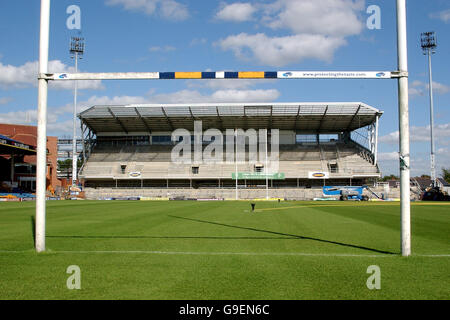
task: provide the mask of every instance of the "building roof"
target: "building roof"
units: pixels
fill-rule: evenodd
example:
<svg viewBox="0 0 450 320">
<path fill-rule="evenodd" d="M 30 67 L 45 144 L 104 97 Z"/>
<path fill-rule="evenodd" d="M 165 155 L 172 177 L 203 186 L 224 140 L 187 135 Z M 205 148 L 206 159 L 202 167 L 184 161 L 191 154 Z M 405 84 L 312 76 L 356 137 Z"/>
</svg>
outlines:
<svg viewBox="0 0 450 320">
<path fill-rule="evenodd" d="M 441 178 L 437 178 L 437 179 L 442 185 L 442 186 L 446 187 L 450 187 L 450 183 L 448 183 L 445 179 Z"/>
<path fill-rule="evenodd" d="M 415 179 L 422 189 L 424 190 L 432 185 L 432 180 L 429 178 L 416 177 Z"/>
<path fill-rule="evenodd" d="M 24 155 L 35 155 L 36 153 L 36 148 L 33 146 L 28 145 L 15 140 L 14 140 L 2 135 L 0 135 L 0 154 L 5 155 L 17 154 Z"/>
<path fill-rule="evenodd" d="M 121 132 L 126 134 L 163 131 L 173 131 L 178 129 L 194 130 L 194 121 L 202 121 L 203 130 L 214 128 L 221 130 L 238 128 L 243 129 L 267 129 L 294 130 L 300 133 L 335 133 L 355 130 L 373 124 L 383 112 L 366 104 L 358 102 L 349 102 L 337 103 L 252 103 L 244 104 L 240 103 L 218 104 L 159 104 L 116 106 L 94 106 L 78 115 L 82 123 L 96 133 L 104 133 Z"/>
</svg>

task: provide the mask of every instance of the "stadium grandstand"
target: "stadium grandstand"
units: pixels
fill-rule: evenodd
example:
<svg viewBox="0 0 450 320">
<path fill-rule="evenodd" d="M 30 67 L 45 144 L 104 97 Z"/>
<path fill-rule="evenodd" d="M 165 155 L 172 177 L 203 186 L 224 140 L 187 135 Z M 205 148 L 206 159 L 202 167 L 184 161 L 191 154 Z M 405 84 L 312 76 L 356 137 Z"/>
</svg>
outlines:
<svg viewBox="0 0 450 320">
<path fill-rule="evenodd" d="M 358 103 L 285 103 L 156 105 L 94 106 L 79 114 L 82 132 L 84 163 L 80 171 L 87 197 L 94 199 L 125 196 L 235 199 L 235 189 L 239 189 L 239 199 L 264 198 L 269 187 L 271 198 L 285 198 L 300 200 L 307 200 L 321 195 L 321 187 L 326 186 L 370 185 L 381 176 L 377 161 L 377 141 L 379 120 L 383 112 L 366 104 Z M 190 163 L 182 164 L 171 161 L 171 154 L 175 144 L 171 134 L 178 129 L 185 129 L 193 135 L 196 121 L 202 121 L 202 130 L 217 129 L 225 135 L 226 130 L 257 130 L 266 129 L 269 134 L 275 129 L 279 130 L 278 173 L 260 178 L 267 162 L 253 163 Z M 272 143 L 269 137 L 267 150 L 272 151 Z M 211 141 L 203 141 L 204 150 Z"/>
</svg>

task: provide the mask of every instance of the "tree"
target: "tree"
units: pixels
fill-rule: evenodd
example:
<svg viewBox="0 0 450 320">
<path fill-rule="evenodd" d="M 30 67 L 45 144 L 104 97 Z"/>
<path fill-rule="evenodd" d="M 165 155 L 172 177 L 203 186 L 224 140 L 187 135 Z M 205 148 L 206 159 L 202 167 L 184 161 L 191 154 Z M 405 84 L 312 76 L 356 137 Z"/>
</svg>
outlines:
<svg viewBox="0 0 450 320">
<path fill-rule="evenodd" d="M 63 161 L 59 160 L 58 163 L 58 170 L 62 171 L 72 169 L 72 159 L 68 159 Z M 77 162 L 77 167 L 80 168 L 82 164 L 82 162 L 83 161 L 79 160 Z"/>
<path fill-rule="evenodd" d="M 450 169 L 448 169 L 442 168 L 442 176 L 445 181 L 449 183 L 450 183 Z"/>
<path fill-rule="evenodd" d="M 58 163 L 58 169 L 59 171 L 67 174 L 67 179 L 69 179 L 71 175 L 72 171 L 72 159 L 67 159 L 63 161 L 59 160 Z M 79 160 L 77 162 L 77 166 L 78 170 L 81 168 L 82 162 L 83 161 Z"/>
<path fill-rule="evenodd" d="M 62 171 L 66 169 L 72 168 L 72 159 L 68 159 L 63 161 L 59 160 L 58 163 L 58 170 Z"/>
<path fill-rule="evenodd" d="M 394 180 L 399 180 L 399 177 L 395 176 L 394 174 L 390 174 L 392 175 L 384 176 L 382 179 L 383 182 Z"/>
</svg>

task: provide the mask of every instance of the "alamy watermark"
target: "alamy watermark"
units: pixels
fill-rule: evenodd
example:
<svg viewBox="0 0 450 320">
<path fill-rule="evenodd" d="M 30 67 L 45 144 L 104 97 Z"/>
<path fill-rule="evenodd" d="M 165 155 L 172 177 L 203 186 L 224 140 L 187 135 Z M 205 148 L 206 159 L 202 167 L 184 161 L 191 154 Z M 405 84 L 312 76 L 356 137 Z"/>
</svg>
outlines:
<svg viewBox="0 0 450 320">
<path fill-rule="evenodd" d="M 80 290 L 81 288 L 81 270 L 79 266 L 75 265 L 72 265 L 67 268 L 66 273 L 70 275 L 66 281 L 66 285 L 69 290 Z"/>
<path fill-rule="evenodd" d="M 81 30 L 81 10 L 79 6 L 75 5 L 71 5 L 67 7 L 66 12 L 69 16 L 66 21 L 66 25 L 69 30 Z"/>
<path fill-rule="evenodd" d="M 280 134 L 278 129 L 269 130 L 265 129 L 256 130 L 252 129 L 245 130 L 241 129 L 227 129 L 224 134 L 220 129 L 209 129 L 203 132 L 203 126 L 202 121 L 194 121 L 194 133 L 186 129 L 177 129 L 172 134 L 172 142 L 176 144 L 172 150 L 171 155 L 171 163 L 189 165 L 198 164 L 232 164 L 236 163 L 243 164 L 267 164 L 266 173 L 271 173 L 278 172 L 279 166 L 279 154 Z"/>
<path fill-rule="evenodd" d="M 381 25 L 381 8 L 377 5 L 371 5 L 367 8 L 366 13 L 370 15 L 366 22 L 367 28 L 370 30 L 379 30 L 382 28 Z"/>
<path fill-rule="evenodd" d="M 369 290 L 381 290 L 381 270 L 379 266 L 376 265 L 372 265 L 367 268 L 367 273 L 372 275 L 366 280 L 366 285 Z"/>
</svg>

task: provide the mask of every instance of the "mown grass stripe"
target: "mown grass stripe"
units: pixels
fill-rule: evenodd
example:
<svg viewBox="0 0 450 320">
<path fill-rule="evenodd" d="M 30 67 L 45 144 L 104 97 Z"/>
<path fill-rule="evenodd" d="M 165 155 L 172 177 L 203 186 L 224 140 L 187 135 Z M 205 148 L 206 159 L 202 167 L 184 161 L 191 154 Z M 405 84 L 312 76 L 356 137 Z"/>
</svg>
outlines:
<svg viewBox="0 0 450 320">
<path fill-rule="evenodd" d="M 49 251 L 46 253 L 55 254 L 144 254 L 167 255 L 232 255 L 255 256 L 300 256 L 323 257 L 352 257 L 375 258 L 400 257 L 400 254 L 361 254 L 339 253 L 315 253 L 293 252 L 201 252 L 155 251 L 129 250 L 72 250 L 68 251 Z M 450 254 L 414 254 L 410 257 L 444 258 L 450 258 Z M 0 253 L 5 254 L 13 254 L 33 253 L 30 250 L 16 251 L 0 250 Z"/>
</svg>

